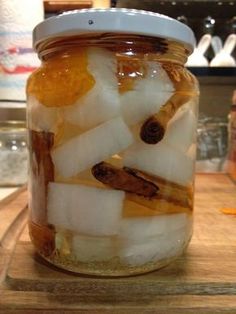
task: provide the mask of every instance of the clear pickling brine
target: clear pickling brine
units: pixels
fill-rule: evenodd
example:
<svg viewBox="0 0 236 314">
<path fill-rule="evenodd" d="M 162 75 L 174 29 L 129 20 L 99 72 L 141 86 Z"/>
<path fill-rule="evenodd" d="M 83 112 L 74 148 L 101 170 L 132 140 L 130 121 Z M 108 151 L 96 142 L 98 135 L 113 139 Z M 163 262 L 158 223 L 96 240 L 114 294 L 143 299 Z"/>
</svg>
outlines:
<svg viewBox="0 0 236 314">
<path fill-rule="evenodd" d="M 129 15 L 129 10 L 83 10 L 60 16 L 57 21 L 53 18 L 39 25 L 35 33 L 35 47 L 42 62 L 41 67 L 32 74 L 27 83 L 29 148 L 30 153 L 29 202 L 31 212 L 29 226 L 31 239 L 38 253 L 51 263 L 61 268 L 83 274 L 113 276 L 123 276 L 148 272 L 163 267 L 182 254 L 189 242 L 192 234 L 195 152 L 199 89 L 196 79 L 184 66 L 188 56 L 193 48 L 193 41 L 186 38 L 192 32 L 185 25 L 163 16 L 136 11 Z M 149 23 L 170 23 L 169 31 L 174 36 L 167 35 L 163 29 L 156 28 L 156 34 L 145 32 L 141 34 L 137 25 L 137 32 L 127 22 L 130 18 L 143 19 L 144 27 L 151 29 Z M 99 24 L 99 17 L 105 24 L 104 14 L 114 22 L 119 18 L 123 23 L 123 29 Z M 69 29 L 77 17 L 77 31 Z M 53 34 L 53 27 L 47 32 L 47 26 L 57 23 Z M 185 30 L 184 36 L 177 28 Z"/>
</svg>

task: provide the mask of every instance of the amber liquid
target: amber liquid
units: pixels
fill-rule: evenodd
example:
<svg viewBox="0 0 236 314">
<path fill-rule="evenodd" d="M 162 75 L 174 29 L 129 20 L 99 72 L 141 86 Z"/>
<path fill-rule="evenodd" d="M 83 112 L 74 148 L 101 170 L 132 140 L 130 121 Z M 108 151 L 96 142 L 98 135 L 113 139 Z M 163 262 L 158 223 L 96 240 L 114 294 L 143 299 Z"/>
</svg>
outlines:
<svg viewBox="0 0 236 314">
<path fill-rule="evenodd" d="M 177 258 L 184 252 L 188 245 L 192 235 L 192 220 L 190 216 L 188 225 L 185 231 L 185 239 L 177 249 L 175 250 L 173 255 L 161 258 L 155 261 L 151 260 L 141 264 L 133 265 L 128 264 L 121 260 L 119 256 L 118 250 L 116 247 L 117 254 L 111 257 L 107 256 L 102 259 L 97 260 L 97 256 L 95 259 L 91 255 L 90 261 L 88 258 L 84 259 L 84 250 L 81 251 L 81 258 L 77 258 L 70 249 L 70 241 L 73 236 L 70 231 L 66 230 L 60 231 L 60 237 L 63 238 L 63 246 L 60 246 L 60 250 L 56 248 L 56 234 L 50 227 L 46 227 L 29 222 L 30 235 L 32 242 L 36 248 L 39 255 L 40 255 L 50 263 L 65 270 L 77 273 L 99 276 L 127 276 L 145 273 L 164 267 Z M 114 247 L 119 246 L 119 240 L 112 238 L 108 240 L 112 240 Z M 158 249 L 159 243 L 163 239 L 156 237 L 156 246 Z M 91 237 L 84 237 L 87 244 L 91 241 Z M 99 242 L 97 237 L 92 238 L 93 243 Z M 176 242 L 179 240 L 176 237 Z"/>
</svg>

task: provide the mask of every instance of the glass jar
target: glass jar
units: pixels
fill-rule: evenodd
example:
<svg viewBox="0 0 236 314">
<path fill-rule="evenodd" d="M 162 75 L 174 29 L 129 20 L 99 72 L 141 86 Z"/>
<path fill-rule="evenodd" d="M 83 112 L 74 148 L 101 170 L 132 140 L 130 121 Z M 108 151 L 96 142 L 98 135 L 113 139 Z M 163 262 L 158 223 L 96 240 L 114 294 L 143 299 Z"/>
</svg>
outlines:
<svg viewBox="0 0 236 314">
<path fill-rule="evenodd" d="M 56 266 L 74 272 L 93 275 L 120 276 L 144 273 L 167 265 L 184 251 L 188 244 L 192 233 L 193 189 L 197 118 L 198 86 L 196 78 L 183 66 L 192 50 L 194 42 L 192 32 L 187 26 L 161 15 L 144 11 L 112 9 L 108 10 L 83 10 L 69 13 L 47 20 L 36 28 L 34 42 L 42 63 L 41 67 L 29 77 L 27 88 L 30 159 L 30 205 L 31 213 L 29 227 L 31 239 L 39 254 Z"/>
<path fill-rule="evenodd" d="M 232 179 L 236 182 L 236 90 L 234 90 L 232 99 L 232 103 L 229 116 L 228 117 L 229 140 L 227 162 L 227 171 Z"/>
<path fill-rule="evenodd" d="M 198 136 L 197 145 L 196 168 L 195 168 L 197 172 L 225 172 L 225 165 L 227 153 L 228 143 L 228 129 L 227 122 L 224 118 L 206 116 L 201 114 L 198 119 L 198 125 L 197 132 Z"/>
<path fill-rule="evenodd" d="M 10 186 L 18 186 L 27 183 L 28 154 L 26 142 L 26 129 L 25 122 L 19 121 L 0 121 L 0 185 L 5 187 Z"/>
</svg>

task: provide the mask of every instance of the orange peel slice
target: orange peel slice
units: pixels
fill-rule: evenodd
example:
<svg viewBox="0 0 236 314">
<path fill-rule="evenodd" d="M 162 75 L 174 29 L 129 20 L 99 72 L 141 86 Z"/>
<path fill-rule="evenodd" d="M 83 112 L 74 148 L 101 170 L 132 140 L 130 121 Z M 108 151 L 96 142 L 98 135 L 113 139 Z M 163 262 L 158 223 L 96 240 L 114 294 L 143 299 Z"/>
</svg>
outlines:
<svg viewBox="0 0 236 314">
<path fill-rule="evenodd" d="M 77 100 L 88 92 L 95 84 L 95 80 L 87 69 L 88 60 L 87 59 L 87 53 L 85 49 L 77 49 L 76 51 L 72 51 L 65 53 L 61 53 L 43 62 L 42 66 L 34 72 L 28 80 L 27 89 L 27 94 L 32 94 L 44 105 L 48 107 L 57 107 L 73 105 Z"/>
<path fill-rule="evenodd" d="M 220 208 L 220 211 L 225 214 L 230 215 L 236 215 L 236 208 Z"/>
</svg>

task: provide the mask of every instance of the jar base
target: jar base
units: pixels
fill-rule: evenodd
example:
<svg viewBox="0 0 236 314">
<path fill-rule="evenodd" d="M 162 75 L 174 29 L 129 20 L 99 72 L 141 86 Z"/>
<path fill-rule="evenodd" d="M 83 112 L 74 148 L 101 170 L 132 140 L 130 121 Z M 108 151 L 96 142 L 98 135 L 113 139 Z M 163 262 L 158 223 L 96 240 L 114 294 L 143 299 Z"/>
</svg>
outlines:
<svg viewBox="0 0 236 314">
<path fill-rule="evenodd" d="M 132 266 L 127 264 L 121 263 L 118 257 L 115 257 L 108 261 L 100 262 L 91 262 L 83 263 L 85 262 L 74 261 L 68 258 L 64 257 L 63 258 L 55 255 L 49 258 L 44 256 L 39 252 L 37 252 L 43 259 L 53 266 L 58 268 L 59 270 L 63 270 L 72 273 L 76 275 L 83 275 L 99 277 L 125 277 L 139 275 L 155 271 L 162 268 L 167 266 L 171 263 L 175 261 L 178 257 L 182 255 L 187 248 L 189 241 L 183 248 L 179 253 L 172 257 L 167 258 L 156 261 L 151 261 L 139 266 L 140 265 Z"/>
</svg>

